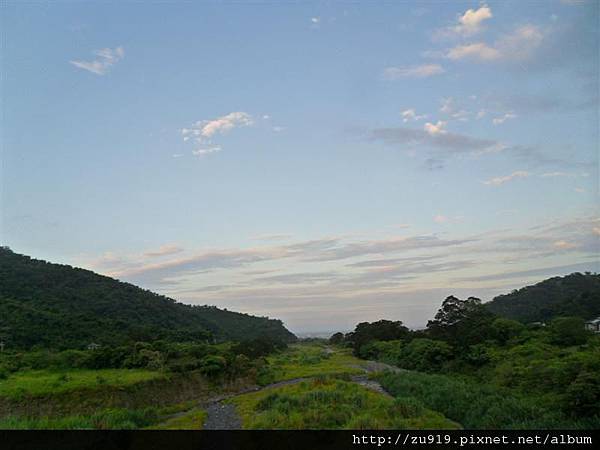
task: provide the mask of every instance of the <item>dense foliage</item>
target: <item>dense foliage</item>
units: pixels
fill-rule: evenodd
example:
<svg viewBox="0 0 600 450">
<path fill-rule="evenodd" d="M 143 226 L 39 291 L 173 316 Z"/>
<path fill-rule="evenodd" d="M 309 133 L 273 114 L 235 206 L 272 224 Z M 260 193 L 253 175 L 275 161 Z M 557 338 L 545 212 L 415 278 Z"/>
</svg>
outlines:
<svg viewBox="0 0 600 450">
<path fill-rule="evenodd" d="M 360 356 L 360 349 L 366 344 L 372 341 L 388 341 L 400 339 L 409 335 L 409 329 L 403 325 L 401 321 L 380 320 L 380 321 L 371 323 L 365 322 L 358 324 L 353 332 L 347 334 L 344 338 L 350 345 L 353 349 L 355 355 Z M 330 338 L 330 343 L 339 343 L 340 339 L 339 333 Z"/>
<path fill-rule="evenodd" d="M 54 264 L 17 254 L 5 247 L 0 249 L 0 340 L 4 341 L 7 348 L 27 348 L 38 347 L 59 349 L 76 348 L 82 349 L 92 342 L 105 346 L 117 346 L 140 341 L 165 340 L 183 342 L 208 342 L 230 340 L 246 340 L 264 336 L 270 339 L 287 342 L 295 340 L 295 336 L 284 327 L 281 321 L 223 310 L 210 306 L 190 306 L 126 283 L 85 270 L 63 265 Z"/>
<path fill-rule="evenodd" d="M 459 422 L 465 429 L 568 429 L 572 428 L 597 429 L 600 424 L 600 419 L 591 417 L 573 417 L 564 411 L 550 399 L 539 396 L 532 396 L 504 387 L 449 375 L 410 372 L 398 374 L 388 372 L 378 376 L 378 380 L 389 393 L 400 398 L 415 398 L 426 407 L 442 413 L 450 419 Z"/>
<path fill-rule="evenodd" d="M 377 336 L 386 335 L 390 322 L 382 321 L 358 325 L 355 332 L 341 338 L 338 334 L 331 340 L 353 348 L 354 353 L 363 358 L 377 360 L 416 372 L 386 375 L 381 379 L 384 386 L 398 396 L 415 396 L 428 407 L 441 412 L 469 428 L 500 428 L 539 427 L 546 428 L 599 427 L 600 421 L 600 336 L 585 329 L 582 316 L 556 316 L 543 325 L 530 326 L 508 318 L 496 316 L 476 298 L 461 299 L 451 296 L 444 300 L 434 319 L 429 322 L 425 330 L 407 332 L 395 339 L 378 339 Z M 368 334 L 362 333 L 363 339 L 357 340 L 354 335 L 361 330 L 369 330 Z M 577 279 L 580 275 L 574 274 L 569 280 Z M 589 280 L 592 275 L 581 275 Z"/>
<path fill-rule="evenodd" d="M 278 350 L 284 349 L 286 344 L 282 342 L 273 342 L 263 338 L 237 343 L 225 343 L 216 345 L 203 343 L 175 343 L 167 341 L 142 342 L 114 347 L 103 347 L 93 350 L 66 350 L 60 351 L 40 350 L 23 352 L 11 351 L 0 353 L 0 379 L 5 379 L 14 372 L 13 380 L 21 372 L 45 370 L 50 371 L 63 371 L 69 369 L 90 369 L 94 370 L 115 369 L 144 369 L 169 373 L 185 373 L 197 371 L 209 378 L 228 381 L 241 377 L 256 377 L 265 363 L 262 357 Z M 261 354 L 255 353 L 258 348 Z"/>
<path fill-rule="evenodd" d="M 600 274 L 583 273 L 574 273 L 564 277 L 556 277 L 545 280 L 532 286 L 528 286 L 505 295 L 500 295 L 486 305 L 490 311 L 498 315 L 526 323 L 539 321 L 544 322 L 558 316 L 576 316 L 588 320 L 600 316 Z"/>
</svg>

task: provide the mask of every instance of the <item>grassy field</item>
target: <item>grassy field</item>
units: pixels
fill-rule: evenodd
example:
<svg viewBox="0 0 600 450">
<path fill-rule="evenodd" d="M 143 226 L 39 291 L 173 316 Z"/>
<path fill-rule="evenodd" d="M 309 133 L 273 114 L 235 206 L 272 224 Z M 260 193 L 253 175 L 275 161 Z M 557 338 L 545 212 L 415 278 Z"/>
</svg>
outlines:
<svg viewBox="0 0 600 450">
<path fill-rule="evenodd" d="M 347 375 L 364 373 L 360 367 L 366 363 L 354 357 L 349 349 L 338 349 L 334 352 L 328 351 L 327 347 L 316 344 L 303 344 L 291 344 L 286 351 L 268 358 L 268 371 L 260 377 L 259 383 L 264 385 L 279 381 L 292 379 L 326 375 Z"/>
<path fill-rule="evenodd" d="M 427 409 L 411 398 L 393 399 L 353 383 L 326 377 L 321 377 L 312 380 L 242 395 L 228 401 L 235 404 L 240 415 L 245 429 L 406 429 L 410 428 L 427 429 L 454 429 L 459 428 L 458 424 L 450 421 L 440 414 Z"/>
<path fill-rule="evenodd" d="M 181 415 L 168 419 L 160 424 L 149 427 L 147 429 L 166 430 L 201 430 L 207 415 L 206 411 L 197 407 Z"/>
<path fill-rule="evenodd" d="M 157 421 L 158 417 L 155 408 L 148 408 L 143 410 L 111 409 L 100 411 L 92 415 L 74 415 L 62 417 L 41 417 L 36 418 L 10 417 L 0 419 L 0 429 L 137 429 L 145 427 Z"/>
<path fill-rule="evenodd" d="M 137 369 L 104 369 L 100 370 L 77 370 L 51 371 L 41 370 L 16 372 L 0 382 L 0 397 L 17 398 L 24 396 L 40 396 L 48 394 L 54 394 L 88 388 L 100 388 L 104 386 L 122 387 L 157 378 L 165 376 L 161 372 Z"/>
</svg>

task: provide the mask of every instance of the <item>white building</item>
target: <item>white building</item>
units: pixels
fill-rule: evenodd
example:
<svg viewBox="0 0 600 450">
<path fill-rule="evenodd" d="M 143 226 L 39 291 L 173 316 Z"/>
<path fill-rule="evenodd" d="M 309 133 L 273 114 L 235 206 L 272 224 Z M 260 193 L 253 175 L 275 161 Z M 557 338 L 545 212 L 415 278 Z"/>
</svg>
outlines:
<svg viewBox="0 0 600 450">
<path fill-rule="evenodd" d="M 597 333 L 600 333 L 600 317 L 597 318 L 589 321 L 588 320 L 585 324 L 585 328 L 590 331 Z"/>
</svg>

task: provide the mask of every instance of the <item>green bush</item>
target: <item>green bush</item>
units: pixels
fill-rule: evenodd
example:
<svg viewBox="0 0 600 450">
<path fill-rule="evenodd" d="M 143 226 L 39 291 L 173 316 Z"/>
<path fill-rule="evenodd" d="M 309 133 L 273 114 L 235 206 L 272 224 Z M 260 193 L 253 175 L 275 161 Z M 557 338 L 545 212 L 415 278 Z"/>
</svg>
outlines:
<svg viewBox="0 0 600 450">
<path fill-rule="evenodd" d="M 401 353 L 398 365 L 407 369 L 422 371 L 426 372 L 439 371 L 445 363 L 449 361 L 452 355 L 452 349 L 446 342 L 424 338 L 418 338 L 412 340 L 409 344 L 405 346 Z"/>
<path fill-rule="evenodd" d="M 223 356 L 209 355 L 203 358 L 200 362 L 199 368 L 202 373 L 207 376 L 212 377 L 216 377 L 223 374 L 225 370 L 226 366 L 226 360 Z"/>
<path fill-rule="evenodd" d="M 579 345 L 584 344 L 587 340 L 590 333 L 585 328 L 583 319 L 576 317 L 560 317 L 553 320 L 550 324 L 549 329 L 551 342 L 554 344 L 566 346 Z"/>
<path fill-rule="evenodd" d="M 600 378 L 598 372 L 582 371 L 577 377 L 567 388 L 565 398 L 565 409 L 572 411 L 577 416 L 600 416 Z"/>
</svg>

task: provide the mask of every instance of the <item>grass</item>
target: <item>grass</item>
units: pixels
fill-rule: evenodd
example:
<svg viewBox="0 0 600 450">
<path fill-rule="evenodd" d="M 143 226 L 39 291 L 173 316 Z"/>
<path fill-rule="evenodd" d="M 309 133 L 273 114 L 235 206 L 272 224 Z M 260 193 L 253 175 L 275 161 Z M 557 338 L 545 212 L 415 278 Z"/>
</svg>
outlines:
<svg viewBox="0 0 600 450">
<path fill-rule="evenodd" d="M 207 416 L 207 412 L 202 409 L 195 409 L 183 414 L 170 418 L 160 424 L 149 427 L 147 429 L 170 430 L 198 430 L 202 429 L 205 420 Z"/>
<path fill-rule="evenodd" d="M 143 410 L 111 409 L 100 411 L 92 415 L 75 415 L 55 418 L 47 417 L 35 418 L 13 417 L 7 417 L 0 420 L 0 429 L 137 429 L 145 427 L 153 423 L 158 419 L 155 408 L 148 408 Z"/>
<path fill-rule="evenodd" d="M 137 369 L 103 369 L 101 370 L 71 370 L 57 371 L 41 370 L 16 372 L 0 382 L 0 397 L 6 397 L 16 399 L 26 396 L 41 396 L 49 394 L 54 394 L 89 388 L 96 388 L 104 386 L 122 387 L 165 376 L 160 372 Z"/>
<path fill-rule="evenodd" d="M 292 344 L 285 352 L 268 357 L 268 370 L 259 377 L 259 384 L 265 385 L 279 381 L 327 375 L 347 375 L 364 373 L 359 367 L 366 363 L 351 355 L 350 349 L 337 349 L 331 353 L 327 352 L 326 347 L 315 344 Z"/>
<path fill-rule="evenodd" d="M 235 404 L 240 415 L 245 429 L 455 429 L 460 427 L 455 423 L 450 421 L 438 413 L 429 410 L 413 399 L 393 399 L 353 383 L 331 378 L 323 377 L 277 388 L 268 388 L 262 391 L 241 395 L 227 401 Z"/>
<path fill-rule="evenodd" d="M 600 427 L 600 418 L 582 419 L 573 419 L 566 416 L 553 406 L 551 400 L 540 396 L 528 397 L 509 389 L 445 375 L 436 375 L 413 372 L 395 374 L 387 372 L 379 375 L 377 379 L 388 392 L 400 398 L 409 396 L 417 399 L 427 407 L 442 413 L 447 417 L 460 423 L 467 429 L 594 429 Z"/>
</svg>

